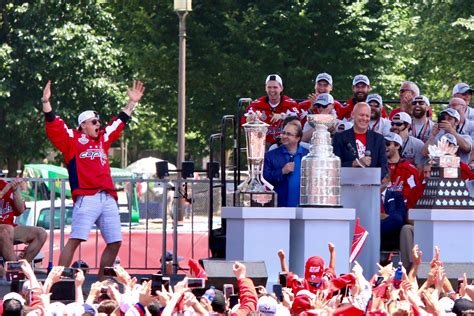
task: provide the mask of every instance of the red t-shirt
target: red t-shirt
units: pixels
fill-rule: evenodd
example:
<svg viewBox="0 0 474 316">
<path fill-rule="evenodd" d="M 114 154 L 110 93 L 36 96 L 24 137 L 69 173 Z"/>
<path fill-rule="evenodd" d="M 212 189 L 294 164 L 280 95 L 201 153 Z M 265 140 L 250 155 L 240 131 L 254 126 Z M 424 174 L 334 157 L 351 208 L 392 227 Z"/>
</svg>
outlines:
<svg viewBox="0 0 474 316">
<path fill-rule="evenodd" d="M 411 164 L 405 160 L 401 160 L 397 163 L 389 163 L 388 165 L 390 172 L 390 179 L 393 186 L 398 186 L 398 190 L 401 191 L 406 203 L 408 209 L 413 208 L 418 200 L 422 193 L 421 187 L 421 182 L 419 176 L 418 170 Z"/>
<path fill-rule="evenodd" d="M 6 224 L 10 225 L 15 226 L 14 221 L 14 217 L 21 214 L 15 207 L 13 193 L 13 189 L 10 189 L 3 197 L 0 201 L 0 224 Z M 4 180 L 0 180 L 0 190 L 2 190 L 8 183 Z"/>
<path fill-rule="evenodd" d="M 366 147 L 367 141 L 367 133 L 361 134 L 355 133 L 356 147 L 356 149 L 358 154 L 358 158 L 361 158 L 365 156 Z"/>
</svg>

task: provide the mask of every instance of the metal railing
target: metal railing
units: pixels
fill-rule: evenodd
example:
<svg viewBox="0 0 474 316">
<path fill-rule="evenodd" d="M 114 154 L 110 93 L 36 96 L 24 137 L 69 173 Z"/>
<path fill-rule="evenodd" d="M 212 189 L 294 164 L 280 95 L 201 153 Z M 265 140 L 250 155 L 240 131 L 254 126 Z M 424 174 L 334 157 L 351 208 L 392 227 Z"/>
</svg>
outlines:
<svg viewBox="0 0 474 316">
<path fill-rule="evenodd" d="M 200 258 L 207 257 L 208 249 L 207 237 L 209 180 L 182 179 L 178 180 L 158 179 L 114 178 L 118 192 L 118 203 L 121 215 L 123 240 L 119 255 L 123 267 L 133 270 L 156 270 L 162 268 L 160 261 L 165 262 L 167 250 L 173 249 L 173 259 L 175 274 L 178 268 L 178 256 L 186 258 Z M 27 201 L 27 211 L 16 219 L 17 223 L 27 225 L 40 226 L 47 229 L 49 238 L 42 249 L 48 261 L 57 264 L 57 259 L 64 246 L 70 231 L 70 224 L 72 220 L 73 206 L 67 179 L 49 179 L 23 178 L 22 195 Z M 106 246 L 99 236 L 99 231 L 96 227 L 91 229 L 88 241 L 83 242 L 73 258 L 86 261 L 91 269 L 99 268 L 101 248 Z M 182 222 L 177 221 L 177 200 L 187 194 L 187 218 Z M 157 243 L 161 238 L 161 247 L 157 247 Z M 169 218 L 173 219 L 172 225 L 168 224 Z M 220 220 L 218 211 L 215 216 Z M 219 199 L 219 194 L 214 195 Z"/>
</svg>

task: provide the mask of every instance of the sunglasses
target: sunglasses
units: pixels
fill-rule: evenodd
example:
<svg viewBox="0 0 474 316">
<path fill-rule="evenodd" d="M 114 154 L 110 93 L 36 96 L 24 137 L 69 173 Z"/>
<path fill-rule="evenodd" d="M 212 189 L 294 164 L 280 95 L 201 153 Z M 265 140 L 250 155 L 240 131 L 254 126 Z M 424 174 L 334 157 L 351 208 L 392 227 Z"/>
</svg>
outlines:
<svg viewBox="0 0 474 316">
<path fill-rule="evenodd" d="M 298 135 L 289 132 L 283 131 L 282 130 L 281 135 L 290 136 L 296 137 Z"/>
<path fill-rule="evenodd" d="M 380 104 L 377 102 L 371 102 L 368 104 L 372 107 L 376 107 L 376 108 L 380 107 Z"/>
<path fill-rule="evenodd" d="M 413 92 L 413 90 L 407 89 L 400 89 L 399 92 L 402 93 L 409 92 L 407 91 Z"/>
<path fill-rule="evenodd" d="M 404 125 L 406 123 L 402 122 L 391 122 L 391 126 L 395 126 L 400 127 Z"/>
<path fill-rule="evenodd" d="M 96 119 L 94 119 L 90 121 L 92 125 L 96 125 L 98 122 L 100 125 L 100 120 Z"/>
<path fill-rule="evenodd" d="M 413 100 L 412 105 L 421 104 L 419 105 L 424 105 L 427 104 L 423 101 L 414 101 Z"/>
<path fill-rule="evenodd" d="M 388 141 L 385 143 L 386 147 L 390 147 L 393 143 L 394 145 L 394 142 Z"/>
<path fill-rule="evenodd" d="M 330 104 L 323 105 L 323 104 L 316 103 L 315 106 L 315 107 L 320 108 L 324 108 L 324 109 L 328 107 Z"/>
</svg>

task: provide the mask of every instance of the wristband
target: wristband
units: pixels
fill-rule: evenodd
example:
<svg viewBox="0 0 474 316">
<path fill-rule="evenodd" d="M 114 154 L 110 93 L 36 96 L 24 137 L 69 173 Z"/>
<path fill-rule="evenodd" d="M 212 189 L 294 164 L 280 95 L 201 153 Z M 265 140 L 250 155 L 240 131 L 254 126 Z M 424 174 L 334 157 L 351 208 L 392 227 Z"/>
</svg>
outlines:
<svg viewBox="0 0 474 316">
<path fill-rule="evenodd" d="M 41 98 L 42 103 L 44 104 L 45 103 L 49 103 L 49 100 L 44 100 L 46 99 Z"/>
</svg>

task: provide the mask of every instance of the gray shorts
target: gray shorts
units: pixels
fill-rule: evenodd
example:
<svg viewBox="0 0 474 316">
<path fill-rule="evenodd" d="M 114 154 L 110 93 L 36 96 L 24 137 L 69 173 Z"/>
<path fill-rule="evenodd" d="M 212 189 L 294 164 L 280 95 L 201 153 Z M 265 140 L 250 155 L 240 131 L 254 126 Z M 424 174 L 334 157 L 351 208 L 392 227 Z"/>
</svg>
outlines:
<svg viewBox="0 0 474 316">
<path fill-rule="evenodd" d="M 100 191 L 94 195 L 84 195 L 77 198 L 74 204 L 72 219 L 72 228 L 70 238 L 84 240 L 84 241 L 88 240 L 89 233 L 94 222 L 100 230 L 106 244 L 117 242 L 122 240 L 121 227 L 119 211 L 116 201 L 111 195 L 104 191 Z"/>
</svg>

